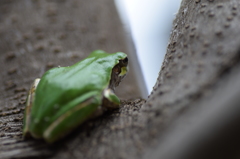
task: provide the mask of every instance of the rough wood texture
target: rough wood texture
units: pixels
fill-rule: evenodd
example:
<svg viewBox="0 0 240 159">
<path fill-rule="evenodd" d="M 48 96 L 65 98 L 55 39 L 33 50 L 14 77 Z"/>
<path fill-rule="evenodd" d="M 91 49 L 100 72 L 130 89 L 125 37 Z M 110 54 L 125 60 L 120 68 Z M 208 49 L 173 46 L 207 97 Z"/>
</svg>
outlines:
<svg viewBox="0 0 240 159">
<path fill-rule="evenodd" d="M 40 143 L 33 141 L 22 142 L 21 137 L 23 113 L 27 91 L 35 78 L 40 77 L 47 70 L 53 67 L 71 65 L 87 56 L 92 51 L 96 49 L 101 49 L 110 52 L 115 52 L 120 51 L 128 53 L 127 46 L 125 42 L 124 32 L 113 1 L 109 0 L 101 0 L 97 1 L 91 0 L 86 1 L 72 0 L 21 0 L 17 1 L 11 0 L 2 0 L 0 3 L 0 65 L 1 69 L 0 73 L 0 126 L 0 158 L 7 157 L 28 157 L 40 155 L 41 156 L 51 155 L 56 152 L 49 150 L 44 143 Z M 136 83 L 134 72 L 130 65 L 130 72 L 118 89 L 117 92 L 121 99 L 128 99 L 140 97 L 139 89 Z"/>
<path fill-rule="evenodd" d="M 6 84 L 8 90 L 1 89 L 1 106 L 3 106 L 0 119 L 1 124 L 0 147 L 0 158 L 42 157 L 53 158 L 160 158 L 168 159 L 173 158 L 206 158 L 210 156 L 219 157 L 234 155 L 239 147 L 234 146 L 240 130 L 235 128 L 239 125 L 239 94 L 240 90 L 239 73 L 240 20 L 239 10 L 240 4 L 239 0 L 183 0 L 180 10 L 176 17 L 164 62 L 155 86 L 145 104 L 143 100 L 126 101 L 122 103 L 121 109 L 109 112 L 99 118 L 87 122 L 66 138 L 53 145 L 48 145 L 41 141 L 21 139 L 22 113 L 24 106 L 21 99 L 26 95 L 21 93 L 21 89 L 14 89 L 14 84 L 10 82 Z M 18 86 L 30 83 L 30 79 L 26 77 L 26 73 L 22 75 L 27 68 L 26 64 L 13 80 Z M 13 65 L 21 54 L 17 54 L 15 58 L 4 54 L 1 58 L 1 64 L 7 60 Z M 37 60 L 33 57 L 45 59 L 41 53 L 31 56 L 31 61 Z M 15 48 L 16 38 L 14 44 L 6 43 L 7 38 L 2 41 L 9 48 Z M 1 74 L 8 82 L 10 78 L 5 69 Z M 15 105 L 18 99 L 21 105 Z M 13 94 L 14 90 L 19 94 Z M 33 72 L 34 76 L 39 75 Z M 42 65 L 32 65 L 38 67 Z M 5 31 L 0 33 L 4 35 Z"/>
<path fill-rule="evenodd" d="M 239 125 L 240 121 L 235 118 L 238 111 L 237 105 L 239 96 L 235 97 L 235 93 L 240 91 L 238 78 L 240 57 L 240 36 L 239 28 L 240 18 L 239 11 L 240 3 L 236 0 L 183 0 L 179 11 L 173 24 L 173 29 L 165 58 L 156 84 L 150 96 L 147 100 L 146 104 L 142 106 L 142 110 L 153 111 L 156 115 L 148 125 L 153 130 L 159 134 L 159 132 L 163 133 L 153 140 L 155 143 L 146 154 L 145 158 L 210 158 L 210 155 L 219 157 L 223 157 L 223 153 L 234 155 L 227 151 L 229 149 L 235 150 L 240 147 L 233 147 L 232 139 L 238 138 L 235 132 L 239 132 L 239 130 L 232 131 L 234 124 Z M 226 129 L 230 132 L 226 135 Z M 228 122 L 232 120 L 235 123 Z"/>
</svg>

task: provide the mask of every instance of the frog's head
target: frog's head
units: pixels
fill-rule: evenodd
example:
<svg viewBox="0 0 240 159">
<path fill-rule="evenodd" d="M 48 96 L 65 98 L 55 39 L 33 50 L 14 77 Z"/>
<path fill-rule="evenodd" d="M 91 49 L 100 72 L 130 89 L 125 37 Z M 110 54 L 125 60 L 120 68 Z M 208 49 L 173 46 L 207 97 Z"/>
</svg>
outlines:
<svg viewBox="0 0 240 159">
<path fill-rule="evenodd" d="M 121 81 L 126 75 L 128 71 L 128 59 L 126 56 L 124 59 L 120 59 L 119 62 L 120 63 L 118 63 L 114 66 L 112 70 L 111 79 L 109 87 L 113 90 L 116 88 L 114 87 L 117 87 Z"/>
</svg>

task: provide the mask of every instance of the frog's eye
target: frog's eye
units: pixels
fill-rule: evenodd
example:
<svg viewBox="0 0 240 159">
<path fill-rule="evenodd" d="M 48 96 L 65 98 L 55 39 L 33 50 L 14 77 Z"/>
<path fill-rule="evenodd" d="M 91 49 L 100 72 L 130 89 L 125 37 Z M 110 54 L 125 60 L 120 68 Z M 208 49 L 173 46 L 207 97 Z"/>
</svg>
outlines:
<svg viewBox="0 0 240 159">
<path fill-rule="evenodd" d="M 127 56 L 124 60 L 123 58 L 123 63 L 126 64 L 128 63 L 128 59 Z"/>
<path fill-rule="evenodd" d="M 128 58 L 127 57 L 122 60 L 119 61 L 121 62 L 119 62 L 121 66 L 121 67 L 129 65 L 128 64 Z"/>
</svg>

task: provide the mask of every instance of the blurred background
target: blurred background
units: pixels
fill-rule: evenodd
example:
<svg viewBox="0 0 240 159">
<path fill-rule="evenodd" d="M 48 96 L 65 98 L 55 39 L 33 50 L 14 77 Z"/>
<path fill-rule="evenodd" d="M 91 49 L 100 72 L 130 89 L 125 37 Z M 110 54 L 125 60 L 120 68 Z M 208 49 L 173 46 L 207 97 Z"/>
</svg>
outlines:
<svg viewBox="0 0 240 159">
<path fill-rule="evenodd" d="M 133 39 L 134 48 L 135 46 L 138 61 L 143 74 L 143 76 L 147 89 L 147 94 L 149 94 L 156 81 L 161 65 L 165 55 L 166 49 L 170 34 L 172 26 L 173 19 L 174 19 L 180 5 L 180 0 L 119 0 L 115 0 L 115 3 L 129 38 Z"/>
</svg>

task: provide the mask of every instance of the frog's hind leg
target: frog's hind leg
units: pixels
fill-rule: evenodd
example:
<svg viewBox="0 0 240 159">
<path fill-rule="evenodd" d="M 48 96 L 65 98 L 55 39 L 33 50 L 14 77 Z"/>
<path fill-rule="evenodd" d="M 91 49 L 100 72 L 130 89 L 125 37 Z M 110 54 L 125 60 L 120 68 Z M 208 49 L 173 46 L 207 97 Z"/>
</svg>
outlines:
<svg viewBox="0 0 240 159">
<path fill-rule="evenodd" d="M 70 132 L 70 131 L 78 126 L 90 118 L 93 113 L 98 109 L 98 107 L 101 103 L 101 93 L 97 92 L 90 92 L 80 96 L 62 106 L 62 107 L 66 109 L 60 114 L 56 114 L 51 117 L 55 120 L 47 127 L 43 134 L 43 138 L 49 143 L 51 143 L 64 136 Z"/>
<path fill-rule="evenodd" d="M 108 88 L 106 89 L 105 89 L 103 94 L 104 96 L 102 103 L 102 106 L 108 109 L 114 109 L 119 108 L 120 102 L 119 98 L 116 96 L 112 90 L 113 89 Z"/>
<path fill-rule="evenodd" d="M 33 100 L 34 102 L 35 92 L 37 87 L 39 82 L 40 82 L 40 79 L 38 78 L 34 80 L 33 84 L 32 84 L 30 89 L 28 93 L 27 99 L 26 100 L 26 104 L 24 117 L 23 126 L 23 135 L 24 137 L 29 136 L 29 132 L 30 118 L 31 111 Z"/>
</svg>

